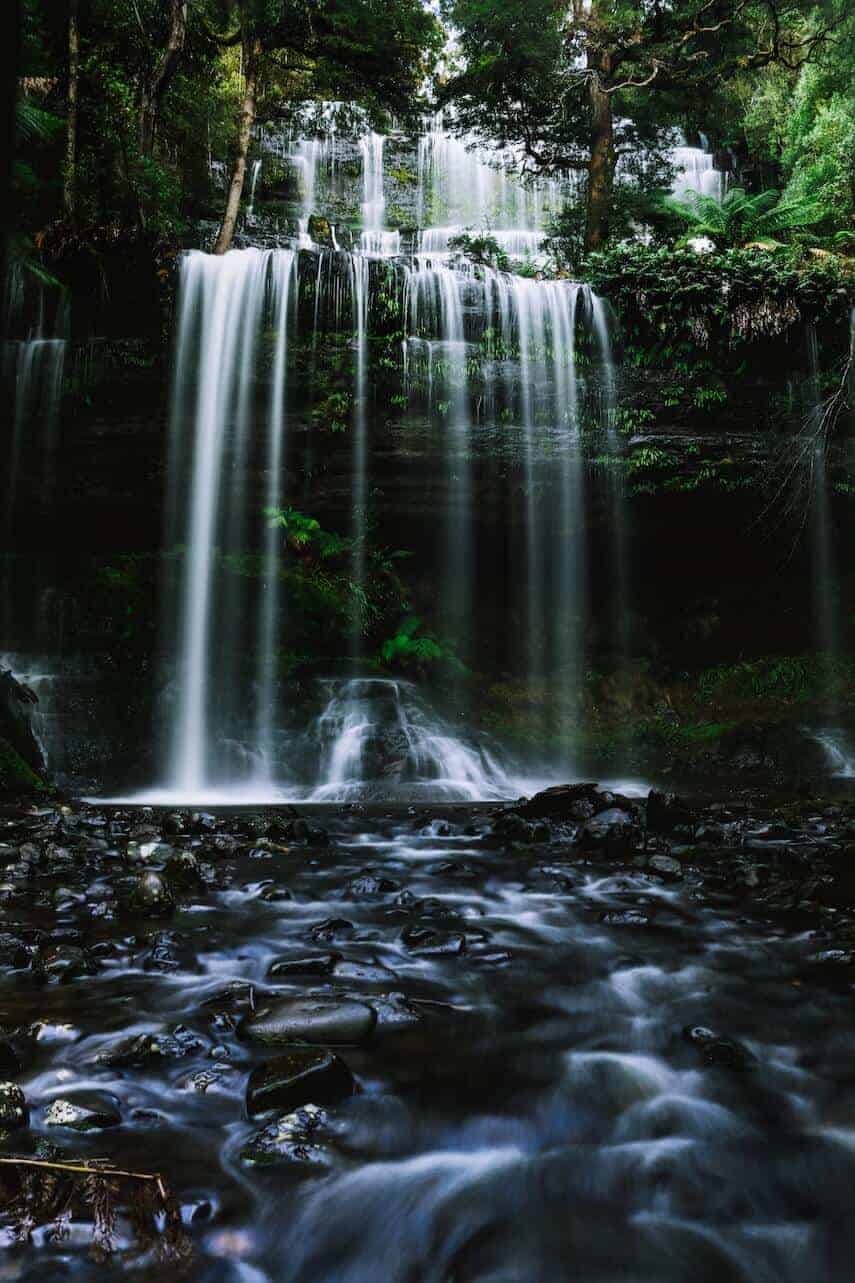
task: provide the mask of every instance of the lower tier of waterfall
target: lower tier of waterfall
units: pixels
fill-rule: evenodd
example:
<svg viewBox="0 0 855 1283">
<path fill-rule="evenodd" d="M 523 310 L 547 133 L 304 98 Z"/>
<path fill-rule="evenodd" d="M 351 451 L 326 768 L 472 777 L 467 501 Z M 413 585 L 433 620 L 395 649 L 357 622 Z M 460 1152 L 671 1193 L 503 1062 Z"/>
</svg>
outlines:
<svg viewBox="0 0 855 1283">
<path fill-rule="evenodd" d="M 167 787 L 151 789 L 134 796 L 133 801 L 157 805 L 240 805 L 293 802 L 334 803 L 365 802 L 469 802 L 511 799 L 549 784 L 552 777 L 517 773 L 491 738 L 453 724 L 450 716 L 441 716 L 413 682 L 384 678 L 327 679 L 319 683 L 317 713 L 302 724 L 283 731 L 278 779 L 271 781 L 267 756 L 235 740 L 220 742 L 220 772 L 208 775 L 200 788 Z"/>
<path fill-rule="evenodd" d="M 164 776 L 177 796 L 202 799 L 239 780 L 273 794 L 289 792 L 294 736 L 281 677 L 287 660 L 290 606 L 282 575 L 295 553 L 286 515 L 297 494 L 288 435 L 292 410 L 307 388 L 292 389 L 288 355 L 297 334 L 314 350 L 321 340 L 346 341 L 349 353 L 350 456 L 343 536 L 348 542 L 351 623 L 346 676 L 318 723 L 326 742 L 313 779 L 319 798 L 349 798 L 377 785 L 368 767 L 390 725 L 407 745 L 393 786 L 467 800 L 512 795 L 517 789 L 491 753 L 453 732 L 409 687 L 372 678 L 365 604 L 371 561 L 376 445 L 372 346 L 393 308 L 406 337 L 398 347 L 403 395 L 430 421 L 430 449 L 447 496 L 434 535 L 440 565 L 436 617 L 439 634 L 452 640 L 459 670 L 476 668 L 485 643 L 478 615 L 480 546 L 475 481 L 482 461 L 481 439 L 502 432 L 520 460 L 519 480 L 511 492 L 487 477 L 480 488 L 508 507 L 519 552 L 509 608 L 520 629 L 507 645 L 508 661 L 544 698 L 544 731 L 565 743 L 560 766 L 572 769 L 570 744 L 586 614 L 584 589 L 586 493 L 579 435 L 583 402 L 606 414 L 613 378 L 607 312 L 590 287 L 567 281 L 546 282 L 443 260 L 378 261 L 366 252 L 242 249 L 218 257 L 191 251 L 182 262 L 172 404 L 167 545 L 184 550 L 166 609 L 170 656 L 165 698 Z M 586 373 L 582 376 L 578 345 L 584 344 Z"/>
</svg>

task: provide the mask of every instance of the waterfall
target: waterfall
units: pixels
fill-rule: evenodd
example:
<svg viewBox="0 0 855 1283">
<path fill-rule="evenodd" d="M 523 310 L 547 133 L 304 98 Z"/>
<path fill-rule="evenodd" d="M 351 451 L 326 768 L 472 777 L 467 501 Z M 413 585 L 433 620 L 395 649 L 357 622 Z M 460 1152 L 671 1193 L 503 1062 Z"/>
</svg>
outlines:
<svg viewBox="0 0 855 1283">
<path fill-rule="evenodd" d="M 197 373 L 189 404 L 191 473 L 181 605 L 178 703 L 174 727 L 170 777 L 178 791 L 190 796 L 203 794 L 218 769 L 221 745 L 219 728 L 211 727 L 211 706 L 228 700 L 235 686 L 211 680 L 215 671 L 233 678 L 239 646 L 234 602 L 217 575 L 217 549 L 226 534 L 240 540 L 244 518 L 240 457 L 245 446 L 251 384 L 260 316 L 264 308 L 268 269 L 274 252 L 247 248 L 217 257 L 195 252 L 186 255 L 182 265 L 176 363 L 179 374 L 195 364 Z M 173 430 L 184 432 L 184 423 L 174 423 Z M 225 466 L 230 445 L 230 467 Z M 215 610 L 219 625 L 214 629 Z"/>
<path fill-rule="evenodd" d="M 39 284 L 35 299 L 34 320 L 24 331 L 24 337 L 6 342 L 3 355 L 4 374 L 13 388 L 11 433 L 6 474 L 5 497 L 5 523 L 8 531 L 12 528 L 16 512 L 18 482 L 22 466 L 29 462 L 40 479 L 40 491 L 45 503 L 51 499 L 54 488 L 58 417 L 66 357 L 68 321 L 65 296 L 60 298 L 51 317 L 44 288 Z M 20 318 L 16 315 L 24 312 L 24 281 L 13 278 L 9 291 L 8 308 L 12 327 Z"/>
<path fill-rule="evenodd" d="M 418 162 L 417 214 L 420 227 L 418 253 L 448 255 L 450 239 L 463 233 L 490 236 L 510 258 L 536 260 L 540 255 L 548 217 L 562 207 L 567 182 L 541 178 L 524 182 L 511 177 L 520 159 L 508 150 L 489 152 L 469 138 L 460 137 L 446 130 L 441 115 L 431 119 L 419 141 Z"/>
<path fill-rule="evenodd" d="M 467 743 L 428 707 L 410 682 L 376 678 L 330 683 L 328 700 L 312 731 L 320 754 L 319 782 L 310 800 L 322 802 L 377 798 L 452 800 L 489 800 L 510 796 L 517 792 L 520 784 L 507 775 L 496 756 L 483 746 Z"/>
<path fill-rule="evenodd" d="M 254 207 L 256 187 L 262 166 L 262 158 L 256 158 L 253 163 L 251 173 L 250 192 L 247 210 L 247 217 L 251 219 L 254 212 Z"/>
<path fill-rule="evenodd" d="M 449 513 L 442 539 L 443 585 L 443 603 L 446 626 L 458 639 L 461 656 L 465 658 L 466 641 L 471 631 L 468 613 L 472 598 L 472 550 L 469 440 L 470 429 L 467 372 L 467 348 L 464 329 L 462 290 L 467 281 L 444 265 L 427 264 L 415 267 L 406 277 L 404 312 L 413 340 L 425 343 L 429 367 L 429 406 L 435 413 L 439 404 L 443 406 L 440 427 L 447 441 L 444 451 L 449 498 Z M 433 379 L 438 357 L 441 380 Z"/>
<path fill-rule="evenodd" d="M 312 249 L 312 242 L 309 230 L 309 220 L 317 211 L 317 190 L 319 174 L 331 165 L 335 155 L 335 135 L 325 135 L 321 137 L 298 139 L 295 149 L 287 154 L 287 158 L 296 168 L 299 175 L 301 200 L 298 221 L 298 243 L 301 248 Z"/>
<path fill-rule="evenodd" d="M 356 337 L 356 378 L 352 457 L 352 479 L 353 547 L 352 576 L 355 595 L 351 639 L 351 656 L 354 667 L 358 667 L 362 658 L 363 622 L 361 608 L 365 588 L 366 568 L 367 502 L 367 397 L 370 260 L 362 255 L 348 256 L 351 284 L 353 326 Z"/>
<path fill-rule="evenodd" d="M 291 314 L 296 302 L 297 256 L 293 251 L 281 250 L 273 256 L 271 268 L 272 318 L 275 337 L 275 350 L 272 372 L 267 461 L 267 525 L 264 542 L 258 660 L 258 695 L 257 734 L 258 746 L 267 775 L 272 779 L 275 754 L 275 733 L 279 724 L 277 690 L 280 553 L 281 536 L 271 516 L 271 511 L 280 508 L 282 500 L 282 476 L 285 452 L 287 359 L 289 331 L 292 327 Z"/>
<path fill-rule="evenodd" d="M 715 198 L 720 201 L 725 194 L 725 174 L 714 167 L 714 158 L 708 149 L 707 141 L 702 138 L 703 148 L 689 147 L 684 140 L 671 148 L 670 158 L 677 171 L 672 188 L 672 194 L 679 199 L 690 191 Z"/>
<path fill-rule="evenodd" d="M 281 147 L 301 172 L 301 233 L 291 248 L 235 250 L 219 258 L 192 251 L 182 261 L 173 387 L 169 498 L 170 546 L 184 545 L 176 603 L 168 785 L 171 798 L 197 799 L 233 796 L 237 787 L 271 797 L 298 794 L 324 800 L 381 792 L 384 780 L 399 788 L 463 798 L 507 796 L 518 787 L 477 734 L 454 734 L 421 693 L 405 682 L 371 675 L 369 646 L 376 646 L 364 607 L 373 581 L 368 538 L 374 462 L 373 338 L 387 370 L 388 317 L 401 317 L 405 398 L 426 411 L 442 491 L 434 522 L 438 587 L 431 625 L 452 642 L 459 664 L 445 679 L 459 717 L 471 686 L 461 675 L 476 666 L 485 642 L 498 648 L 523 684 L 539 722 L 538 751 L 566 773 L 572 766 L 587 614 L 586 491 L 581 410 L 598 400 L 610 435 L 614 380 L 608 314 L 589 287 L 566 280 L 545 281 L 467 262 L 450 252 L 474 201 L 481 225 L 510 256 L 537 258 L 556 185 L 524 186 L 433 124 L 419 148 L 419 208 L 451 216 L 419 231 L 409 259 L 401 254 L 400 232 L 386 226 L 383 136 L 369 132 L 361 138 L 363 227 L 357 253 L 313 245 L 307 235 L 327 142 L 305 139 Z M 288 369 L 299 320 L 301 382 L 311 387 L 325 336 L 349 341 L 353 394 L 349 441 L 349 477 L 351 614 L 348 677 L 329 684 L 310 752 L 279 696 L 280 660 L 290 607 L 283 591 L 283 531 L 263 510 L 281 510 L 288 496 Z M 517 622 L 504 640 L 482 636 L 479 517 L 482 434 L 500 430 L 513 460 L 508 478 L 509 617 Z M 609 498 L 613 541 L 610 574 L 624 603 L 623 493 L 616 489 Z M 599 384 L 577 369 L 577 337 L 585 331 Z M 396 737 L 401 751 L 377 776 L 378 745 Z M 252 480 L 262 469 L 261 494 Z"/>
<path fill-rule="evenodd" d="M 364 254 L 377 257 L 391 257 L 401 253 L 401 235 L 399 230 L 390 230 L 385 227 L 385 215 L 386 209 L 384 171 L 384 153 L 385 137 L 372 131 L 360 140 L 363 170 L 363 200 L 361 205 L 363 229 L 360 236 L 360 246 Z"/>
<path fill-rule="evenodd" d="M 807 329 L 807 346 L 809 377 L 807 381 L 807 414 L 804 428 L 809 437 L 811 487 L 810 500 L 811 512 L 810 535 L 816 645 L 828 664 L 827 702 L 829 714 L 837 714 L 836 684 L 841 651 L 839 610 L 836 593 L 836 571 L 827 469 L 827 441 L 823 428 L 824 409 L 818 339 L 815 326 L 809 325 Z"/>
</svg>

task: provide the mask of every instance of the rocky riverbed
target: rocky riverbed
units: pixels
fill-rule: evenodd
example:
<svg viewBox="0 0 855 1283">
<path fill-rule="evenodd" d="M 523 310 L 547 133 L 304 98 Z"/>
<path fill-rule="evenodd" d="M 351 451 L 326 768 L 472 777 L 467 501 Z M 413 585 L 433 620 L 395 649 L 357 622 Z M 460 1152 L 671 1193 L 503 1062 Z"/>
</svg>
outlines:
<svg viewBox="0 0 855 1283">
<path fill-rule="evenodd" d="M 733 792 L 727 800 L 697 804 L 658 793 L 631 799 L 591 785 L 568 785 L 509 806 L 334 807 L 215 813 L 8 802 L 0 814 L 0 1146 L 5 1280 L 100 1279 L 153 1270 L 223 1283 L 529 1283 L 562 1278 L 647 1283 L 849 1280 L 855 1236 L 850 1200 L 855 1174 L 855 803 Z M 142 1218 L 135 1193 L 152 1176 L 161 1181 Z"/>
</svg>

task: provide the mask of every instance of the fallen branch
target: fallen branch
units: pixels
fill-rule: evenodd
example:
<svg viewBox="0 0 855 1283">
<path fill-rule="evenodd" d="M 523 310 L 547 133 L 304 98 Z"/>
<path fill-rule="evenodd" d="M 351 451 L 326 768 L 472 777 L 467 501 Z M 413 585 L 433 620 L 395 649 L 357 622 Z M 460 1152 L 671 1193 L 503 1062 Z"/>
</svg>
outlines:
<svg viewBox="0 0 855 1283">
<path fill-rule="evenodd" d="M 117 1227 L 117 1211 L 120 1207 L 127 1211 L 135 1242 L 142 1251 L 153 1248 L 160 1259 L 187 1264 L 192 1255 L 192 1243 L 183 1226 L 180 1208 L 161 1173 L 138 1172 L 115 1167 L 107 1158 L 72 1160 L 5 1156 L 0 1158 L 0 1167 L 14 1171 L 13 1189 L 4 1188 L 0 1209 L 11 1217 L 14 1231 L 19 1241 L 29 1242 L 37 1225 L 53 1224 L 53 1236 L 60 1242 L 67 1236 L 72 1204 L 76 1202 L 90 1210 L 92 1221 L 92 1257 L 103 1262 L 112 1254 Z"/>
</svg>

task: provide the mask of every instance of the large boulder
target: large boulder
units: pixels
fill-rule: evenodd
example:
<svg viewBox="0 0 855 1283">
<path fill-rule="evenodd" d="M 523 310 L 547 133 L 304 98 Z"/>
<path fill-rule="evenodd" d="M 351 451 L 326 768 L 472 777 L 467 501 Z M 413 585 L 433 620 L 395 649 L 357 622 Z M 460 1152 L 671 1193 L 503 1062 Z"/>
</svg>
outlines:
<svg viewBox="0 0 855 1283">
<path fill-rule="evenodd" d="M 37 697 L 32 690 L 16 680 L 11 671 L 0 669 L 0 736 L 9 744 L 32 771 L 40 774 L 45 768 L 44 758 L 33 727 L 33 715 L 38 703 Z"/>
<path fill-rule="evenodd" d="M 582 846 L 586 849 L 604 855 L 609 858 L 622 859 L 631 855 L 641 835 L 630 813 L 616 807 L 611 807 L 590 818 L 584 825 L 581 835 Z"/>
<path fill-rule="evenodd" d="M 18 681 L 9 670 L 0 670 L 0 793 L 19 794 L 34 792 L 44 788 L 45 761 L 34 729 L 33 718 L 38 701 L 35 693 Z"/>
<path fill-rule="evenodd" d="M 680 827 L 692 827 L 695 822 L 695 817 L 683 801 L 674 794 L 651 790 L 648 796 L 646 812 L 647 828 L 649 832 L 664 835 L 670 834 Z"/>
<path fill-rule="evenodd" d="M 579 783 L 554 786 L 540 792 L 513 809 L 526 819 L 541 819 L 580 822 L 584 822 L 599 812 L 620 804 L 622 809 L 627 809 L 626 800 L 606 792 L 601 792 L 596 783 Z"/>
</svg>

